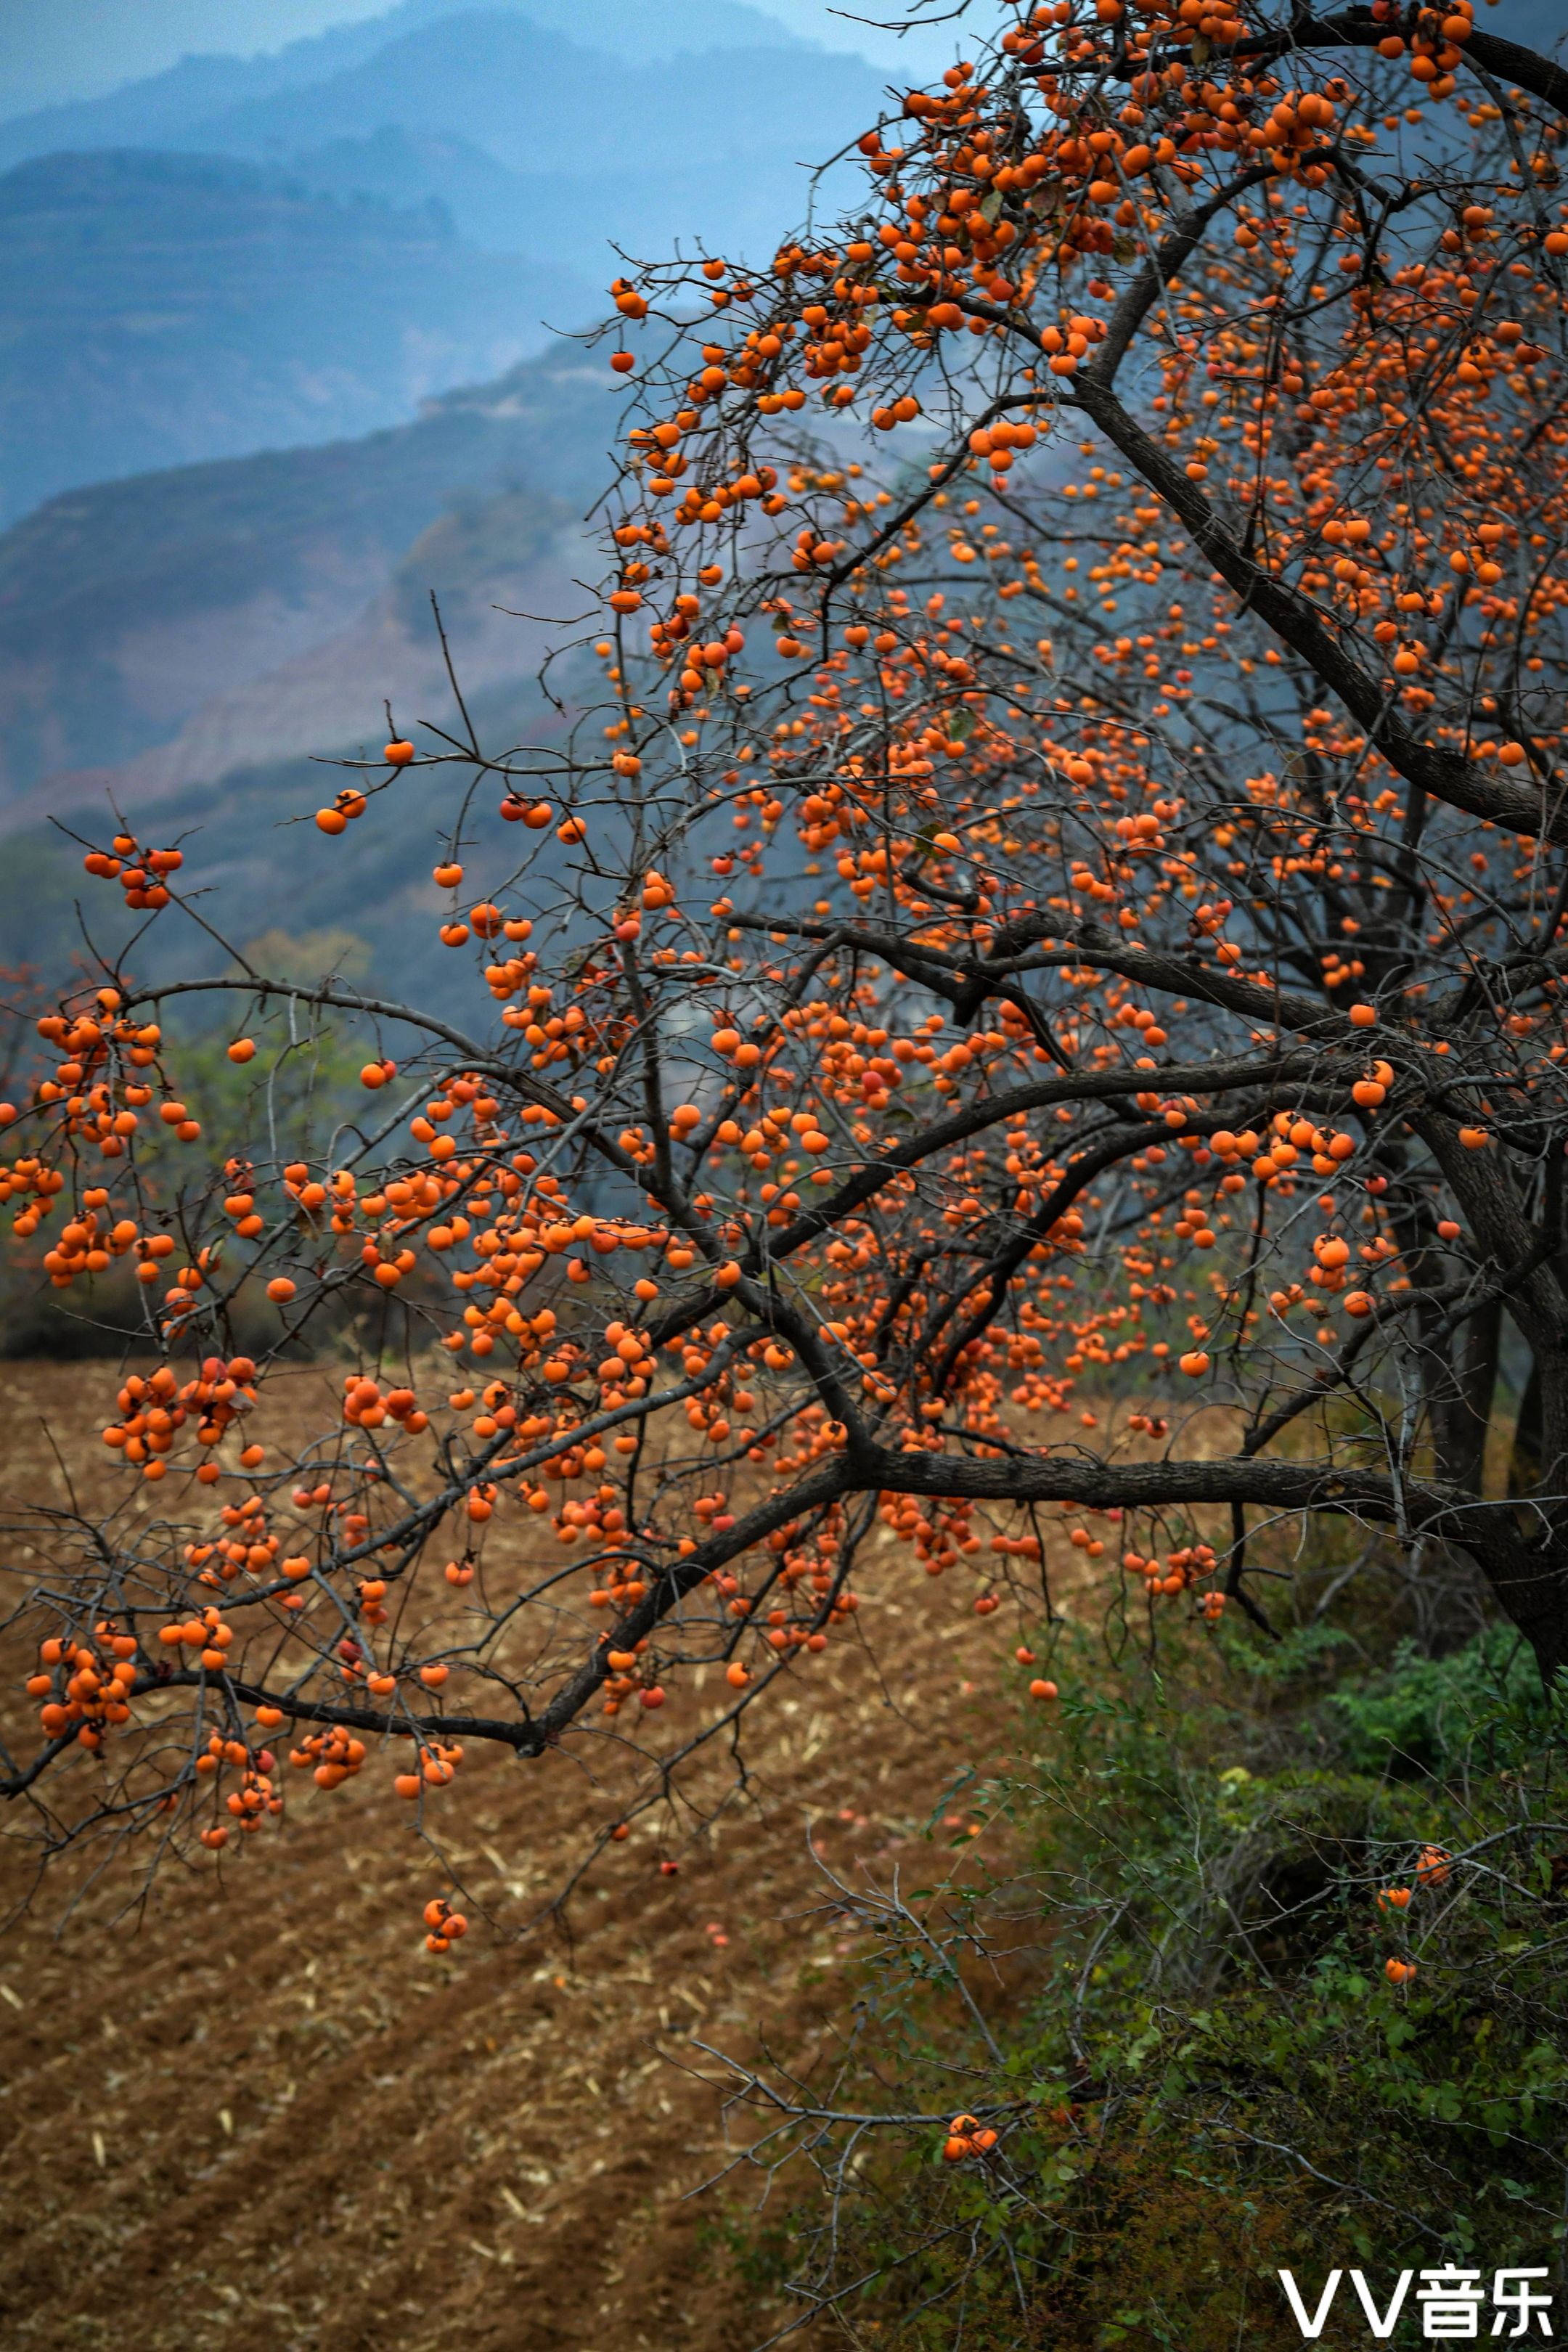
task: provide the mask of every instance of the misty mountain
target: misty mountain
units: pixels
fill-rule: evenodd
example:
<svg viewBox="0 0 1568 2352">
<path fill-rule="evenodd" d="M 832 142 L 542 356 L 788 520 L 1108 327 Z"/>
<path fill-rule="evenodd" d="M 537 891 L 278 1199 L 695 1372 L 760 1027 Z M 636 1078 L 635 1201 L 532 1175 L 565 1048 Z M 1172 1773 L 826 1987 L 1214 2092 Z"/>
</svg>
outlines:
<svg viewBox="0 0 1568 2352">
<path fill-rule="evenodd" d="M 389 18 L 374 18 L 331 29 L 319 37 L 299 41 L 276 53 L 247 58 L 220 55 L 188 55 L 168 69 L 92 98 L 39 109 L 0 121 L 0 170 L 42 154 L 131 146 L 157 147 L 214 112 L 342 70 L 373 55 L 385 39 Z"/>
<path fill-rule="evenodd" d="M 92 99 L 38 109 L 0 122 L 0 170 L 47 152 L 188 142 L 193 129 L 221 110 L 329 79 L 370 58 L 391 39 L 465 11 L 473 0 L 407 0 L 384 14 L 351 23 L 252 58 L 192 54 L 167 69 Z M 489 10 L 515 14 L 624 62 L 639 63 L 689 50 L 795 47 L 810 50 L 774 18 L 737 0 L 686 0 L 679 12 L 636 8 L 624 0 L 485 0 Z"/>
<path fill-rule="evenodd" d="M 605 287 L 625 254 L 637 260 L 661 257 L 699 238 L 725 255 L 770 257 L 784 231 L 799 224 L 805 179 L 787 164 L 775 171 L 751 169 L 731 153 L 700 153 L 663 164 L 584 173 L 515 171 L 460 136 L 388 125 L 370 139 L 336 141 L 292 155 L 288 169 L 300 182 L 344 199 L 373 193 L 390 202 L 421 201 L 441 205 L 468 244 L 499 254 L 528 249 L 573 256 L 598 274 L 597 313 L 608 308 Z"/>
<path fill-rule="evenodd" d="M 463 380 L 489 377 L 546 341 L 545 320 L 567 327 L 592 314 L 600 297 L 568 271 L 469 249 L 439 207 L 398 210 L 363 198 L 343 203 L 268 170 L 223 158 L 113 152 L 38 158 L 0 178 L 0 517 L 14 518 L 66 486 L 246 450 L 354 435 L 405 418 L 422 397 Z"/>
<path fill-rule="evenodd" d="M 254 60 L 197 59 L 110 96 L 0 127 L 0 162 L 46 142 L 85 150 L 147 146 L 237 157 L 289 170 L 306 185 L 344 198 L 364 193 L 403 208 L 434 198 L 445 205 L 463 238 L 489 249 L 549 258 L 598 279 L 614 266 L 610 244 L 647 256 L 696 235 L 762 256 L 800 216 L 809 194 L 805 172 L 879 113 L 881 79 L 863 60 L 796 41 L 758 11 L 710 0 L 667 16 L 628 8 L 624 0 L 410 1 L 389 15 Z"/>
<path fill-rule="evenodd" d="M 616 253 L 652 256 L 697 236 L 763 257 L 800 216 L 809 194 L 803 160 L 817 160 L 879 111 L 879 79 L 860 60 L 795 41 L 758 10 L 707 0 L 660 16 L 611 0 L 408 0 L 387 15 L 253 59 L 198 58 L 106 97 L 0 127 L 0 156 L 23 155 L 0 179 L 0 525 L 68 486 L 268 447 L 333 440 L 406 420 L 423 397 L 496 373 L 603 310 Z"/>
<path fill-rule="evenodd" d="M 332 139 L 363 137 L 391 122 L 461 137 L 515 171 L 582 178 L 595 173 L 689 168 L 692 162 L 784 173 L 807 154 L 814 160 L 876 110 L 881 83 L 867 66 L 788 45 L 773 49 L 718 49 L 637 66 L 598 56 L 520 16 L 493 10 L 465 11 L 388 41 L 371 58 L 308 86 L 226 109 L 189 127 L 179 143 L 263 159 L 294 154 Z"/>
<path fill-rule="evenodd" d="M 257 59 L 199 58 L 105 98 L 0 130 L 0 516 L 24 516 L 0 536 L 0 919 L 9 954 L 55 965 L 72 952 L 81 851 L 40 821 L 58 814 L 101 834 L 110 802 L 164 839 L 193 830 L 242 889 L 249 929 L 358 938 L 386 978 L 402 978 L 417 792 L 378 802 L 350 866 L 295 823 L 331 790 L 331 757 L 380 748 L 388 698 L 400 730 L 455 719 L 429 600 L 437 595 L 467 699 L 489 744 L 546 740 L 563 722 L 538 690 L 536 668 L 598 568 L 578 520 L 607 480 L 624 388 L 599 353 L 561 341 L 520 362 L 544 316 L 568 327 L 602 307 L 607 239 L 649 253 L 696 234 L 764 254 L 805 209 L 810 163 L 880 112 L 879 78 L 860 62 L 797 42 L 757 10 L 705 0 L 660 16 L 614 0 L 410 0 L 389 15 Z"/>
<path fill-rule="evenodd" d="M 449 707 L 427 600 L 437 591 L 468 683 L 531 678 L 550 629 L 510 620 L 496 604 L 565 617 L 583 609 L 577 520 L 605 482 L 623 393 L 600 359 L 565 343 L 485 386 L 432 402 L 416 422 L 353 441 L 275 452 L 69 491 L 0 536 L 0 824 L 101 800 L 108 784 L 132 806 L 284 752 L 328 751 L 382 729 L 382 698 L 394 697 L 401 722 Z"/>
</svg>

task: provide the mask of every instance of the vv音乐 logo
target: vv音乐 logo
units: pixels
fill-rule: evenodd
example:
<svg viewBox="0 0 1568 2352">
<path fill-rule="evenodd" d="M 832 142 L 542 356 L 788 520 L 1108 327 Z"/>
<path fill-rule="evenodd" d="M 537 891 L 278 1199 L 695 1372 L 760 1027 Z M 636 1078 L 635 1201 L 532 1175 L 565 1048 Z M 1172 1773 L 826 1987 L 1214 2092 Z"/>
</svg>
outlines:
<svg viewBox="0 0 1568 2352">
<path fill-rule="evenodd" d="M 1483 2284 L 1483 2271 L 1451 2265 L 1400 2273 L 1382 2307 L 1363 2271 L 1352 2270 L 1348 2273 L 1368 2330 L 1379 2341 L 1390 2338 L 1409 2296 L 1413 2280 L 1420 2276 L 1412 2308 L 1421 2311 L 1423 2337 L 1431 2340 L 1473 2339 L 1484 2333 L 1513 2339 L 1532 2336 L 1532 2323 L 1538 2323 L 1542 2337 L 1552 2338 L 1552 2294 L 1540 2284 L 1551 2275 L 1546 2266 L 1499 2269 L 1492 2273 L 1489 2296 Z M 1304 2339 L 1314 2340 L 1321 2336 L 1345 2273 L 1337 2267 L 1330 2273 L 1314 2306 L 1310 2307 L 1290 2270 L 1279 2271 L 1279 2283 Z M 1490 2317 L 1490 2329 L 1482 2329 L 1482 2317 Z M 1341 2306 L 1341 2323 L 1350 2315 Z"/>
</svg>

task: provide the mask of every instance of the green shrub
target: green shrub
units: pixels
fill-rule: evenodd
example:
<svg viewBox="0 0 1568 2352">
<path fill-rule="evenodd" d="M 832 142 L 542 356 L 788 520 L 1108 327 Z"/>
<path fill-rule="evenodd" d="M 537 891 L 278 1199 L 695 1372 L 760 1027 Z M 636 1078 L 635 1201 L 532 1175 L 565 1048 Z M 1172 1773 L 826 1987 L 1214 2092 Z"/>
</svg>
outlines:
<svg viewBox="0 0 1568 2352">
<path fill-rule="evenodd" d="M 859 2340 L 913 2347 L 1154 2345 L 1226 2352 L 1238 2342 L 1300 2343 L 1275 2275 L 1283 2264 L 1318 2282 L 1332 2263 L 1389 2271 L 1470 2255 L 1484 2267 L 1555 2262 L 1563 2232 L 1568 2044 L 1556 1950 L 1568 1925 L 1568 1788 L 1554 1740 L 1558 1713 L 1521 1667 L 1513 1637 L 1493 1629 L 1437 1661 L 1401 1646 L 1388 1667 L 1320 1690 L 1318 1642 L 1298 1643 L 1294 1672 L 1246 1643 L 1177 1640 L 1160 1663 L 1110 1671 L 1085 1638 L 1054 1665 L 1066 1693 L 1037 1752 L 1002 1780 L 963 1785 L 963 1802 L 989 1822 L 990 1874 L 976 1876 L 971 1842 L 931 1887 L 897 1897 L 841 1887 L 837 1899 L 863 1935 L 853 2031 L 833 2071 L 809 2084 L 812 2115 L 767 2159 L 809 2151 L 826 2202 L 799 2210 L 795 2294 L 835 2314 Z M 964 2114 L 997 2136 L 990 2149 L 943 2160 L 948 2126 Z M 1394 2341 L 1419 2340 L 1414 2297 Z M 1415 1967 L 1407 1984 L 1388 1981 L 1388 1961 Z"/>
<path fill-rule="evenodd" d="M 1539 1740 L 1544 1718 L 1539 1675 L 1527 1644 L 1513 1628 L 1501 1625 L 1485 1630 L 1468 1644 L 1439 1658 L 1424 1657 L 1409 1639 L 1400 1643 L 1389 1672 L 1334 1692 L 1328 1700 L 1346 1758 L 1363 1769 L 1437 1775 L 1449 1773 L 1485 1750 L 1490 1763 L 1521 1762 Z"/>
</svg>

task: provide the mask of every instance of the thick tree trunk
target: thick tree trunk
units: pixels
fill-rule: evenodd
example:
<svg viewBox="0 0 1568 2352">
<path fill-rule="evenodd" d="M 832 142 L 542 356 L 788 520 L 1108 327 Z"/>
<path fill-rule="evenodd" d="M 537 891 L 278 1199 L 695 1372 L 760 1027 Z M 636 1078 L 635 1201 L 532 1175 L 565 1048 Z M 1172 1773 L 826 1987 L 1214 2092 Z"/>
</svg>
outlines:
<svg viewBox="0 0 1568 2352">
<path fill-rule="evenodd" d="M 1540 1482 L 1542 1444 L 1542 1391 L 1539 1367 L 1532 1355 L 1531 1368 L 1520 1402 L 1510 1457 L 1507 1491 L 1510 1498 L 1532 1495 Z"/>
<path fill-rule="evenodd" d="M 1533 1469 L 1525 1490 L 1532 1506 L 1522 1513 L 1503 1500 L 1487 1506 L 1475 1492 L 1474 1533 L 1462 1525 L 1452 1532 L 1486 1570 L 1499 1602 L 1530 1640 L 1545 1678 L 1552 1681 L 1568 1662 L 1568 1497 L 1563 1489 L 1568 1463 L 1568 1279 L 1561 1255 L 1559 1163 L 1548 1161 L 1542 1223 L 1529 1214 L 1519 1183 L 1497 1150 L 1466 1149 L 1450 1119 L 1427 1112 L 1411 1122 L 1441 1167 L 1458 1202 L 1479 1270 L 1530 1345 L 1533 1362 L 1515 1444 L 1510 1489 L 1516 1489 L 1527 1456 Z M 1521 1559 L 1501 1538 L 1500 1519 L 1506 1514 L 1524 1549 Z M 1470 1400 L 1479 1401 L 1484 1348 L 1477 1350 Z M 1456 1438 L 1466 1433 L 1455 1412 L 1451 1424 Z M 1455 1389 L 1466 1388 L 1456 1364 Z M 1491 1300 L 1471 1320 L 1484 1319 Z"/>
<path fill-rule="evenodd" d="M 1497 1297 L 1459 1328 L 1451 1366 L 1436 1368 L 1435 1381 L 1442 1385 L 1434 1401 L 1434 1434 L 1439 1474 L 1445 1481 L 1479 1498 L 1482 1489 L 1486 1445 L 1496 1389 L 1502 1317 L 1502 1300 Z"/>
</svg>

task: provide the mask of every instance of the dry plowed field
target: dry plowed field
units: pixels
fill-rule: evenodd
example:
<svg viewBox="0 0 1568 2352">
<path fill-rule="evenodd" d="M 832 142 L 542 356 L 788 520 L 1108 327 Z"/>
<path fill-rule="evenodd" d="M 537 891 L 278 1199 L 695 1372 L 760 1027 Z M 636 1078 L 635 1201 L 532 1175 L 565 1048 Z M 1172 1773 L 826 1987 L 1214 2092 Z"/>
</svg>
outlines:
<svg viewBox="0 0 1568 2352">
<path fill-rule="evenodd" d="M 8 2352 L 744 2352 L 784 2323 L 786 2309 L 744 2284 L 723 2226 L 756 2195 L 757 2176 L 701 2194 L 726 2158 L 719 2071 L 692 2038 L 745 2058 L 762 2044 L 805 2064 L 846 2019 L 846 1954 L 806 1834 L 836 1869 L 883 1877 L 902 1859 L 922 1878 L 952 1854 L 923 1833 L 957 1773 L 985 1763 L 1012 1726 L 1009 1612 L 977 1622 L 955 1580 L 936 1588 L 891 1549 L 861 1580 L 871 1649 L 842 1643 L 749 1722 L 746 1785 L 717 1759 L 706 1777 L 712 1825 L 662 1877 L 652 1830 L 609 1850 L 552 1926 L 528 1925 L 615 1811 L 613 1790 L 593 1785 L 582 1751 L 529 1763 L 475 1758 L 441 1798 L 440 1837 L 474 1927 L 447 1959 L 424 1952 L 420 1908 L 449 1878 L 387 1790 L 384 1764 L 330 1795 L 291 1773 L 286 1826 L 247 1841 L 242 1859 L 168 1864 L 144 1890 L 122 1862 L 96 1880 L 68 1863 L 39 1888 L 16 1841 L 1 1853 L 10 1921 L 0 1939 L 0 2129 L 5 2144 L 0 2336 Z M 65 1483 L 47 1428 L 88 1490 L 110 1491 L 89 1442 L 115 1384 L 109 1367 L 0 1365 L 0 1398 L 13 1438 L 0 1479 L 7 1500 L 60 1497 Z"/>
</svg>

